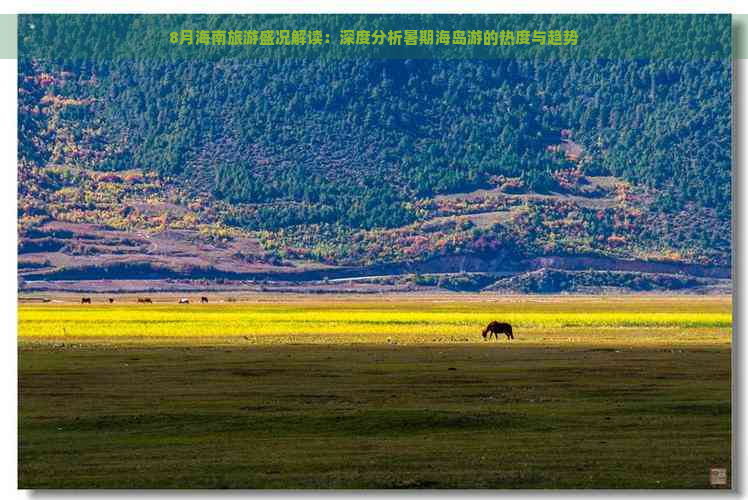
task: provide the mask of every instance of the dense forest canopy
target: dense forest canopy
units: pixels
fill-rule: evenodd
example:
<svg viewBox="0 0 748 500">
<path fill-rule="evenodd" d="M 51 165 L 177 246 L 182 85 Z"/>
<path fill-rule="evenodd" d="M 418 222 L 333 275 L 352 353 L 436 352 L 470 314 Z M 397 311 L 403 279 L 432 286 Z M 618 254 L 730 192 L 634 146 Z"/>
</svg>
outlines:
<svg viewBox="0 0 748 500">
<path fill-rule="evenodd" d="M 234 235 L 253 239 L 268 255 L 237 253 L 243 261 L 280 263 L 306 259 L 354 265 L 423 260 L 440 256 L 476 254 L 514 261 L 548 255 L 596 255 L 728 265 L 731 251 L 731 59 L 703 56 L 730 41 L 722 17 L 706 16 L 702 24 L 687 16 L 676 18 L 670 29 L 691 30 L 692 38 L 676 57 L 526 58 L 330 58 L 102 58 L 19 57 L 19 207 L 21 235 L 37 235 L 24 249 L 55 248 L 74 254 L 81 248 L 61 242 L 50 243 L 42 226 L 50 221 L 89 222 L 131 230 L 192 229 L 214 241 Z M 37 39 L 21 29 L 21 54 L 62 54 L 67 32 L 40 49 Z M 54 18 L 33 16 L 20 20 L 49 35 L 58 27 Z M 589 15 L 589 32 L 597 32 L 609 21 Z M 102 52 L 115 26 L 98 34 L 103 46 L 82 51 Z M 127 51 L 138 45 L 129 30 L 120 33 Z M 91 22 L 84 17 L 64 26 L 80 32 Z M 123 18 L 132 25 L 142 18 Z"/>
<path fill-rule="evenodd" d="M 588 152 L 583 167 L 588 173 L 613 175 L 663 191 L 663 210 L 675 209 L 692 200 L 729 218 L 731 198 L 731 128 L 730 63 L 721 61 L 383 60 L 231 60 L 169 63 L 150 61 L 117 61 L 58 65 L 56 70 L 72 75 L 60 89 L 51 84 L 48 91 L 84 100 L 81 105 L 68 107 L 59 119 L 74 122 L 77 129 L 102 129 L 91 149 L 107 153 L 63 159 L 103 170 L 121 170 L 138 167 L 175 177 L 233 203 L 304 202 L 309 209 L 304 222 L 339 220 L 361 227 L 398 226 L 410 221 L 402 203 L 413 198 L 485 188 L 491 176 L 522 177 L 530 190 L 541 192 L 553 188 L 551 174 L 569 161 L 548 149 L 567 131 Z M 28 143 L 32 135 L 21 133 L 21 157 L 50 162 L 52 141 L 37 147 Z"/>
</svg>

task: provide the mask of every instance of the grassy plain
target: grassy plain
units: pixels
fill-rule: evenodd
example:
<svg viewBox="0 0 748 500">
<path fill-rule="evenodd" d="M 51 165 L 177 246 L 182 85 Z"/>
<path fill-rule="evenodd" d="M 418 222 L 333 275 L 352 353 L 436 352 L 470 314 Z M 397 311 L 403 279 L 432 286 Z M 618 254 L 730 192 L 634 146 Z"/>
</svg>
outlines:
<svg viewBox="0 0 748 500">
<path fill-rule="evenodd" d="M 553 487 L 706 488 L 709 467 L 731 467 L 731 302 L 729 297 L 497 297 L 447 295 L 428 297 L 341 298 L 329 299 L 249 297 L 243 302 L 177 306 L 170 296 L 151 305 L 123 304 L 85 306 L 68 303 L 19 305 L 19 486 L 26 488 L 75 487 L 338 488 L 543 488 Z M 517 338 L 513 341 L 482 342 L 479 329 L 491 319 L 511 321 Z"/>
</svg>

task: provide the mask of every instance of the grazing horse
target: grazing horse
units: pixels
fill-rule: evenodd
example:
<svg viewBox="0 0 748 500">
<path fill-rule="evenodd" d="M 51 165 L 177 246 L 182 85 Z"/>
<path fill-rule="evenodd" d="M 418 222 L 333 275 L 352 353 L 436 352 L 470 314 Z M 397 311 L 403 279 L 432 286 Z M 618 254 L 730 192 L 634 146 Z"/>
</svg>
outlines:
<svg viewBox="0 0 748 500">
<path fill-rule="evenodd" d="M 81 304 L 91 304 L 92 302 L 90 297 L 83 297 L 81 300 Z"/>
<path fill-rule="evenodd" d="M 483 329 L 482 335 L 484 339 L 489 338 L 489 340 L 492 334 L 493 334 L 497 341 L 498 339 L 498 335 L 502 333 L 506 335 L 507 339 L 510 340 L 514 338 L 512 328 L 509 323 L 502 323 L 495 321 L 490 322 L 484 330 Z"/>
<path fill-rule="evenodd" d="M 178 302 L 178 304 L 189 304 L 189 299 L 187 298 L 180 298 Z"/>
<path fill-rule="evenodd" d="M 208 298 L 204 296 L 202 296 L 201 299 L 201 303 L 203 304 L 207 304 L 208 302 Z"/>
</svg>

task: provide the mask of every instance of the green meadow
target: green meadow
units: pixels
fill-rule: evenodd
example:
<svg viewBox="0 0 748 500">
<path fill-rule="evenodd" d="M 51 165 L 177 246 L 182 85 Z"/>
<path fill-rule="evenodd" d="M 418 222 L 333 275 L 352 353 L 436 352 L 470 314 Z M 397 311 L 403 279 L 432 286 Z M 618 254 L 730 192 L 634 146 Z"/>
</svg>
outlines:
<svg viewBox="0 0 748 500">
<path fill-rule="evenodd" d="M 19 487 L 28 488 L 147 487 L 268 488 L 708 488 L 709 467 L 731 467 L 731 300 L 724 297 L 515 297 L 452 296 L 325 300 L 294 297 L 269 302 L 249 299 L 231 303 L 176 305 L 170 296 L 153 304 L 82 305 L 69 303 L 19 305 Z M 479 330 L 491 319 L 512 322 L 516 340 L 483 341 Z"/>
</svg>

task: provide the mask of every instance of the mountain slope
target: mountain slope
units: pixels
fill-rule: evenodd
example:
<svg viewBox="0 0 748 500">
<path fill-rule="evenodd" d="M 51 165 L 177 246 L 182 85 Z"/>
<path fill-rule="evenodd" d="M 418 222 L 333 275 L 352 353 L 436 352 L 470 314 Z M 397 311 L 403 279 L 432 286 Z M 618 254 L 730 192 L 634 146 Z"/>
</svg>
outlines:
<svg viewBox="0 0 748 500">
<path fill-rule="evenodd" d="M 241 270 L 236 276 L 295 276 L 287 270 L 329 269 L 426 262 L 453 256 L 472 256 L 514 263 L 544 256 L 591 256 L 729 267 L 731 252 L 730 61 L 362 60 L 274 60 L 53 62 L 19 61 L 19 217 L 21 274 L 29 281 L 75 276 L 133 278 L 117 263 L 123 261 L 158 264 L 141 276 L 224 276 L 223 270 Z M 160 246 L 140 243 L 129 249 L 112 243 L 125 234 L 171 241 Z M 60 224 L 74 225 L 66 239 L 54 236 Z M 83 273 L 70 273 L 95 253 Z M 96 232 L 106 244 L 86 244 Z"/>
</svg>

